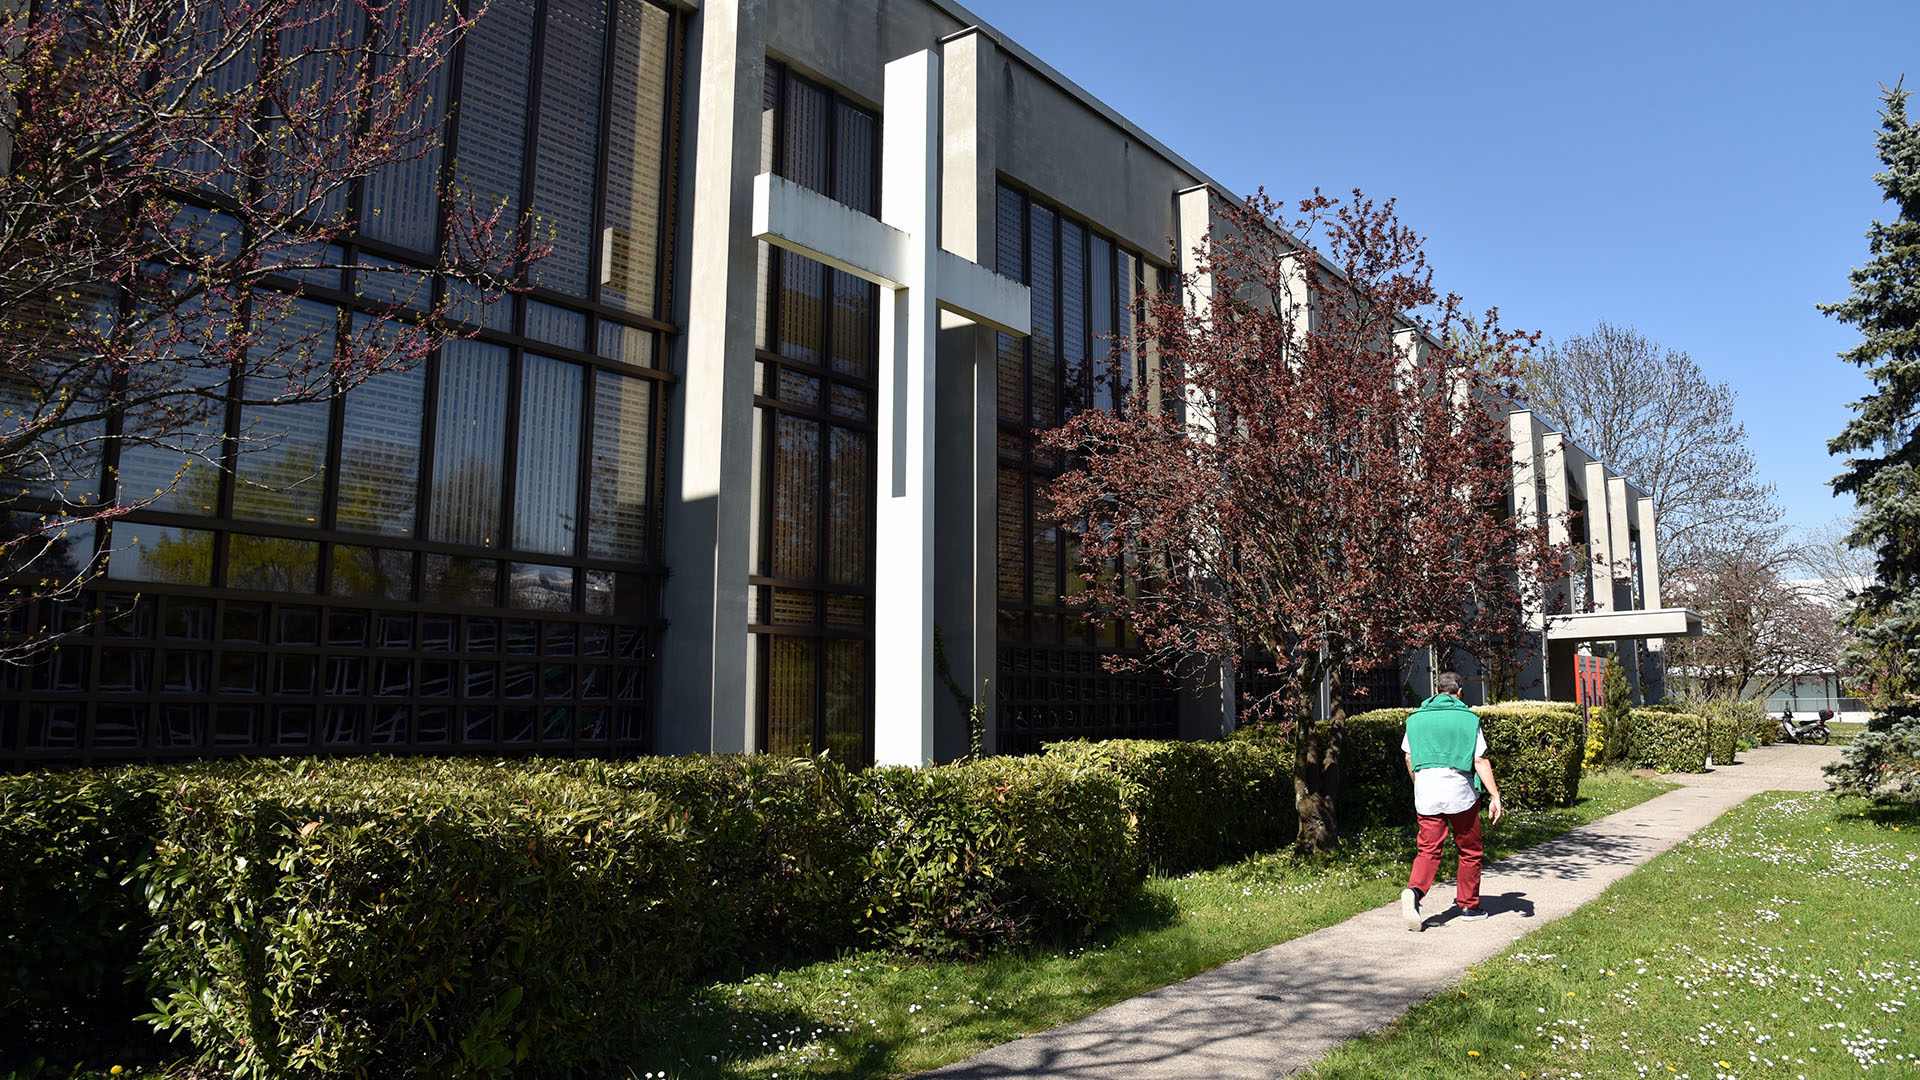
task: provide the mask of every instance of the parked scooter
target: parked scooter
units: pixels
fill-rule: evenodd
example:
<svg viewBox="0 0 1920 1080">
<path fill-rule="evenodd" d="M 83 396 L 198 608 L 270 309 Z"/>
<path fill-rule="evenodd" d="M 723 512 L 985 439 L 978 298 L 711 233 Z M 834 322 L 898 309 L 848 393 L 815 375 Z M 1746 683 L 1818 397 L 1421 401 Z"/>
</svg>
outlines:
<svg viewBox="0 0 1920 1080">
<path fill-rule="evenodd" d="M 1828 723 L 1834 715 L 1834 711 L 1825 709 L 1819 710 L 1816 720 L 1796 721 L 1790 709 L 1785 709 L 1781 717 L 1782 737 L 1789 742 L 1827 744 L 1831 738 Z"/>
</svg>

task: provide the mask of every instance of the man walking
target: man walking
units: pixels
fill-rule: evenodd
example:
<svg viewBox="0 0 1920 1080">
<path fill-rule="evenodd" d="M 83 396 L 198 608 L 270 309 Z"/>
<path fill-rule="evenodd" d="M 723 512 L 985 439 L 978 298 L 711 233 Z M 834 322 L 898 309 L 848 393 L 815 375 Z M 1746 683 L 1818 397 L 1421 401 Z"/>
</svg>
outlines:
<svg viewBox="0 0 1920 1080">
<path fill-rule="evenodd" d="M 1445 672 L 1437 678 L 1437 692 L 1408 717 L 1402 748 L 1414 787 L 1414 801 L 1418 821 L 1417 852 L 1406 888 L 1401 895 L 1401 912 L 1410 930 L 1418 932 L 1425 928 L 1420 902 L 1431 888 L 1439 866 L 1442 847 L 1450 831 L 1459 855 L 1455 903 L 1460 912 L 1455 920 L 1469 923 L 1489 917 L 1480 907 L 1479 889 L 1483 851 L 1480 819 L 1481 789 L 1487 792 L 1490 822 L 1498 823 L 1504 812 L 1478 716 L 1459 698 L 1461 680 L 1456 672 Z"/>
</svg>

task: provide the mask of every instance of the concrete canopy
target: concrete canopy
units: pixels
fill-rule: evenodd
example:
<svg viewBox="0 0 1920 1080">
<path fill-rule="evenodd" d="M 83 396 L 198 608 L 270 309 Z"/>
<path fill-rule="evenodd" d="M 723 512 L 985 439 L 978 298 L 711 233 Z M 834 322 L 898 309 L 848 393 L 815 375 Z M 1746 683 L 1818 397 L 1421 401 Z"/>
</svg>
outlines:
<svg viewBox="0 0 1920 1080">
<path fill-rule="evenodd" d="M 1545 633 L 1549 641 L 1618 640 L 1701 636 L 1703 629 L 1702 617 L 1692 610 L 1683 608 L 1660 608 L 1648 610 L 1598 611 L 1589 613 L 1553 614 L 1547 616 Z"/>
</svg>

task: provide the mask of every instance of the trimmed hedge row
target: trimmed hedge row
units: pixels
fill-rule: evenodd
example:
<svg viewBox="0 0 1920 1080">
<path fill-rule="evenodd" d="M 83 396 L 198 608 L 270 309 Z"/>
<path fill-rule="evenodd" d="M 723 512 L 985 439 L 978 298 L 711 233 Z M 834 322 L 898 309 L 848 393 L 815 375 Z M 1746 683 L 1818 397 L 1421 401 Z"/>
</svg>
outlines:
<svg viewBox="0 0 1920 1080">
<path fill-rule="evenodd" d="M 1584 741 L 1576 708 L 1549 702 L 1517 702 L 1476 707 L 1506 805 L 1539 808 L 1570 805 L 1576 797 L 1584 759 Z M 1411 709 L 1381 709 L 1348 718 L 1344 772 L 1347 801 L 1357 812 L 1403 816 L 1411 802 L 1411 786 L 1400 745 Z"/>
<path fill-rule="evenodd" d="M 930 769 L 882 768 L 861 775 L 861 796 L 875 832 L 860 895 L 867 932 L 893 944 L 931 952 L 965 952 L 1051 933 L 1078 936 L 1114 918 L 1136 895 L 1143 878 L 1135 833 L 1125 807 L 1120 776 L 1094 763 L 1055 759 L 999 757 Z"/>
<path fill-rule="evenodd" d="M 651 1002 L 696 972 L 701 958 L 686 942 L 696 938 L 710 896 L 696 858 L 689 814 L 652 792 L 625 792 L 549 770 L 460 762 L 352 761 L 266 763 L 225 775 L 189 777 L 162 807 L 163 832 L 145 874 L 157 927 L 145 949 L 159 1003 L 157 1027 L 186 1036 L 217 1066 L 239 1077 L 273 1077 L 304 1069 L 321 1076 L 426 1075 L 506 1076 L 522 1068 L 556 1072 L 616 1064 Z"/>
<path fill-rule="evenodd" d="M 1127 812 L 1136 819 L 1140 856 L 1144 865 L 1158 873 L 1173 874 L 1219 865 L 1258 851 L 1272 850 L 1292 842 L 1298 832 L 1290 747 L 1272 741 L 1239 739 L 1222 742 L 1184 742 L 1144 740 L 1074 741 L 1050 744 L 1046 750 L 1049 757 L 1097 766 L 1117 775 Z"/>
<path fill-rule="evenodd" d="M 969 953 L 1049 935 L 1077 936 L 1112 919 L 1137 897 L 1146 866 L 1179 873 L 1287 844 L 1295 832 L 1290 743 L 1250 736 L 1219 743 L 1128 742 L 1055 744 L 1045 755 L 852 774 L 827 762 L 757 757 L 660 758 L 632 762 L 357 759 L 217 763 L 0 777 L 0 1029 L 26 1033 L 24 1052 L 84 1002 L 118 1023 L 158 998 L 157 1026 L 198 1046 L 209 1064 L 238 1077 L 444 1074 L 488 1077 L 605 1071 L 644 1035 L 652 1002 L 694 981 L 874 943 L 936 953 Z M 1565 710 L 1536 706 L 1486 709 L 1486 731 L 1514 806 L 1567 801 L 1578 778 L 1578 743 Z M 1349 719 L 1343 799 L 1353 812 L 1405 816 L 1410 791 L 1398 747 L 1407 710 L 1379 710 Z"/>
<path fill-rule="evenodd" d="M 1631 717 L 1630 761 L 1637 767 L 1653 769 L 1659 772 L 1703 772 L 1710 752 L 1709 727 L 1707 719 L 1693 712 L 1642 708 L 1633 710 Z"/>
<path fill-rule="evenodd" d="M 0 1039 L 0 1071 L 26 1065 L 35 1046 L 65 1058 L 116 1037 L 147 1004 L 140 987 L 126 986 L 126 972 L 137 964 L 149 919 L 141 883 L 130 879 L 133 868 L 145 862 L 156 831 L 162 781 L 160 771 L 134 767 L 105 772 L 75 771 L 25 778 L 0 777 L 0 1030 L 19 1038 Z"/>
<path fill-rule="evenodd" d="M 878 941 L 930 952 L 970 952 L 1049 934 L 1078 935 L 1113 918 L 1139 894 L 1138 842 L 1117 772 L 1094 761 L 1003 758 L 931 769 L 879 769 L 853 775 L 828 763 L 758 756 L 595 762 L 365 759 L 238 763 L 0 777 L 0 974 L 0 1020 L 26 1053 L 91 1048 L 53 1038 L 81 1007 L 121 1024 L 159 998 L 156 1027 L 199 1046 L 208 1063 L 236 1076 L 556 1075 L 615 1067 L 645 1029 L 652 1003 L 688 982 Z"/>
</svg>

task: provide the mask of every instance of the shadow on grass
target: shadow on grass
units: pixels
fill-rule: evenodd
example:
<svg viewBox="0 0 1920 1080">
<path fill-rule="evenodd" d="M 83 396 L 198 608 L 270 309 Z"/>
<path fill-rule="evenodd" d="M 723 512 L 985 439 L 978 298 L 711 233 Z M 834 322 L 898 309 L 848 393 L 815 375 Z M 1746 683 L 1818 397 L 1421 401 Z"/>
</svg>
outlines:
<svg viewBox="0 0 1920 1080">
<path fill-rule="evenodd" d="M 845 999 L 836 999 L 812 981 L 807 1002 L 786 998 L 775 1007 L 760 998 L 785 992 L 775 972 L 757 979 L 757 999 L 749 1000 L 735 983 L 697 987 L 658 1004 L 651 1036 L 637 1046 L 629 1067 L 634 1077 L 653 1071 L 681 1080 L 718 1080 L 774 1071 L 762 1059 L 784 1049 L 788 1063 L 798 1056 L 808 1076 L 876 1078 L 900 1074 L 905 1045 L 919 1034 L 887 1035 L 859 1021 L 860 1013 L 904 1013 L 930 993 L 929 981 L 867 976 L 874 967 L 936 970 L 945 962 L 873 953 L 847 957 L 827 965 L 852 973 L 845 983 Z M 991 1006 L 966 1016 L 943 1010 L 940 1036 L 943 1041 L 997 1043 L 1052 1023 L 1064 1007 L 1085 1013 L 1104 1005 L 1112 993 L 1100 970 L 1100 954 L 1118 941 L 1165 929 L 1181 919 L 1177 899 L 1148 888 L 1112 923 L 1083 941 L 1045 940 L 968 962 L 967 995 Z M 1055 993 L 1036 995 L 1030 969 L 1063 953 L 1083 956 L 1085 977 L 1060 984 Z M 848 1019 L 842 1001 L 858 1004 Z"/>
</svg>

